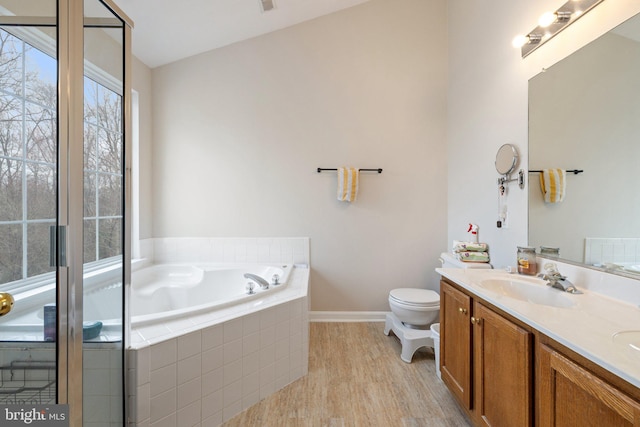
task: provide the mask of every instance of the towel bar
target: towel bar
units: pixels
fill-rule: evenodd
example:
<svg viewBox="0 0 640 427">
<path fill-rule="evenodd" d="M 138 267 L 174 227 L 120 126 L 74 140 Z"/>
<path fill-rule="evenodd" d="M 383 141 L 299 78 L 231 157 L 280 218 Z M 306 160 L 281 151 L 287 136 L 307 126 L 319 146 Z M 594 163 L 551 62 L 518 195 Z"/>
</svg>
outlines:
<svg viewBox="0 0 640 427">
<path fill-rule="evenodd" d="M 574 169 L 576 170 L 567 170 L 564 172 L 568 173 L 572 173 L 576 175 L 584 172 L 584 170 L 580 170 Z M 527 172 L 532 173 L 542 173 L 542 170 L 530 170 Z"/>
<path fill-rule="evenodd" d="M 360 168 L 359 171 L 371 171 L 379 173 L 379 174 L 382 173 L 383 169 L 381 168 L 374 168 L 376 169 L 368 168 Z M 317 173 L 321 173 L 323 171 L 337 171 L 337 168 L 319 168 L 318 166 L 317 171 Z"/>
</svg>

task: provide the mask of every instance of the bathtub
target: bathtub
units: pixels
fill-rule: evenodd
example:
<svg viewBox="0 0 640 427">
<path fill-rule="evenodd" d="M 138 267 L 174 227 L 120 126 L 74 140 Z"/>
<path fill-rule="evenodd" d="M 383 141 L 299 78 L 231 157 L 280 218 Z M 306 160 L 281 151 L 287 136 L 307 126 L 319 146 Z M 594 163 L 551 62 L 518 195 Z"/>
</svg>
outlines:
<svg viewBox="0 0 640 427">
<path fill-rule="evenodd" d="M 122 271 L 119 264 L 84 274 L 83 320 L 89 322 L 99 321 L 103 322 L 102 331 L 99 337 L 89 341 L 96 342 L 118 342 L 122 340 Z M 48 274 L 43 281 L 43 285 L 37 288 L 23 292 L 14 294 L 15 302 L 13 310 L 7 315 L 0 318 L 0 341 L 16 341 L 39 342 L 44 340 L 43 332 L 44 320 L 44 306 L 54 304 L 56 300 L 56 291 L 55 278 L 54 274 Z"/>
<path fill-rule="evenodd" d="M 174 319 L 194 316 L 249 301 L 258 301 L 287 287 L 292 268 L 291 264 L 277 264 L 269 265 L 247 264 L 156 264 L 131 273 L 131 324 L 133 328 L 166 322 Z M 273 277 L 278 276 L 279 285 L 271 285 L 265 291 L 256 283 L 244 277 L 245 272 L 254 274 L 273 284 Z M 249 294 L 247 288 L 248 281 L 254 284 L 253 294 Z"/>
<path fill-rule="evenodd" d="M 145 426 L 166 421 L 178 425 L 218 425 L 308 373 L 309 343 L 308 310 L 309 269 L 307 265 L 276 263 L 266 265 L 254 264 L 218 264 L 185 263 L 181 264 L 156 264 L 132 273 L 131 296 L 131 335 L 127 354 L 133 391 L 129 398 L 133 426 Z M 272 275 L 279 274 L 281 284 L 263 290 L 256 284 L 255 294 L 247 295 L 245 273 L 255 274 L 271 282 Z"/>
</svg>

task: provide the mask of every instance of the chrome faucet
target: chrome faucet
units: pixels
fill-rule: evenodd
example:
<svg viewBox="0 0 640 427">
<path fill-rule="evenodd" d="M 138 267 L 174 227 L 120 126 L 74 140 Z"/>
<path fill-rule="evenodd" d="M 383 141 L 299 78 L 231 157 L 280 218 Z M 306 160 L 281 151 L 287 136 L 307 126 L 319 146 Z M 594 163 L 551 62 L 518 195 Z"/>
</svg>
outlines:
<svg viewBox="0 0 640 427">
<path fill-rule="evenodd" d="M 251 273 L 245 273 L 243 277 L 251 280 L 257 283 L 260 287 L 260 288 L 264 290 L 269 289 L 269 284 L 266 280 L 259 276 Z"/>
<path fill-rule="evenodd" d="M 272 281 L 271 285 L 275 286 L 280 285 L 280 276 L 278 274 L 274 274 L 272 277 Z"/>
<path fill-rule="evenodd" d="M 548 282 L 546 284 L 551 287 L 560 290 L 564 292 L 575 294 L 583 294 L 571 282 L 567 280 L 566 276 L 561 275 L 557 269 L 557 265 L 553 263 L 548 263 L 544 265 L 545 270 L 545 274 L 539 274 L 537 276 Z"/>
</svg>

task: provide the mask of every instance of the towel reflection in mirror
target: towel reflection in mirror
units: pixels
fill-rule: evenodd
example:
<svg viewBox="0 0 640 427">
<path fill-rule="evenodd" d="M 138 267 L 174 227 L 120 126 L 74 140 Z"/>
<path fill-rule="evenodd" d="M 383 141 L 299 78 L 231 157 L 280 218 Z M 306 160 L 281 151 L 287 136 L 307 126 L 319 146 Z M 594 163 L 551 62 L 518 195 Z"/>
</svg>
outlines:
<svg viewBox="0 0 640 427">
<path fill-rule="evenodd" d="M 566 171 L 562 169 L 543 169 L 540 174 L 540 182 L 541 190 L 543 194 L 545 203 L 559 203 L 563 201 L 566 193 Z"/>
</svg>

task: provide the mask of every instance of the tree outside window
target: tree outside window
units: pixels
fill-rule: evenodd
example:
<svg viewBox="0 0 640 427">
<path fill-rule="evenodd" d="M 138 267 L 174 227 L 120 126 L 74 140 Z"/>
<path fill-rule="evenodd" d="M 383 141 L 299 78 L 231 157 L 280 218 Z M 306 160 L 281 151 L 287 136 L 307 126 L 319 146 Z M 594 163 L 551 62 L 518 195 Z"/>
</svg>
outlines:
<svg viewBox="0 0 640 427">
<path fill-rule="evenodd" d="M 56 60 L 52 57 L 5 31 L 0 29 L 0 284 L 25 279 L 53 271 L 49 264 L 49 227 L 56 224 L 57 99 Z M 91 79 L 85 77 L 84 173 L 84 263 L 101 260 L 122 254 L 122 188 L 123 184 L 122 99 L 120 95 Z"/>
</svg>

